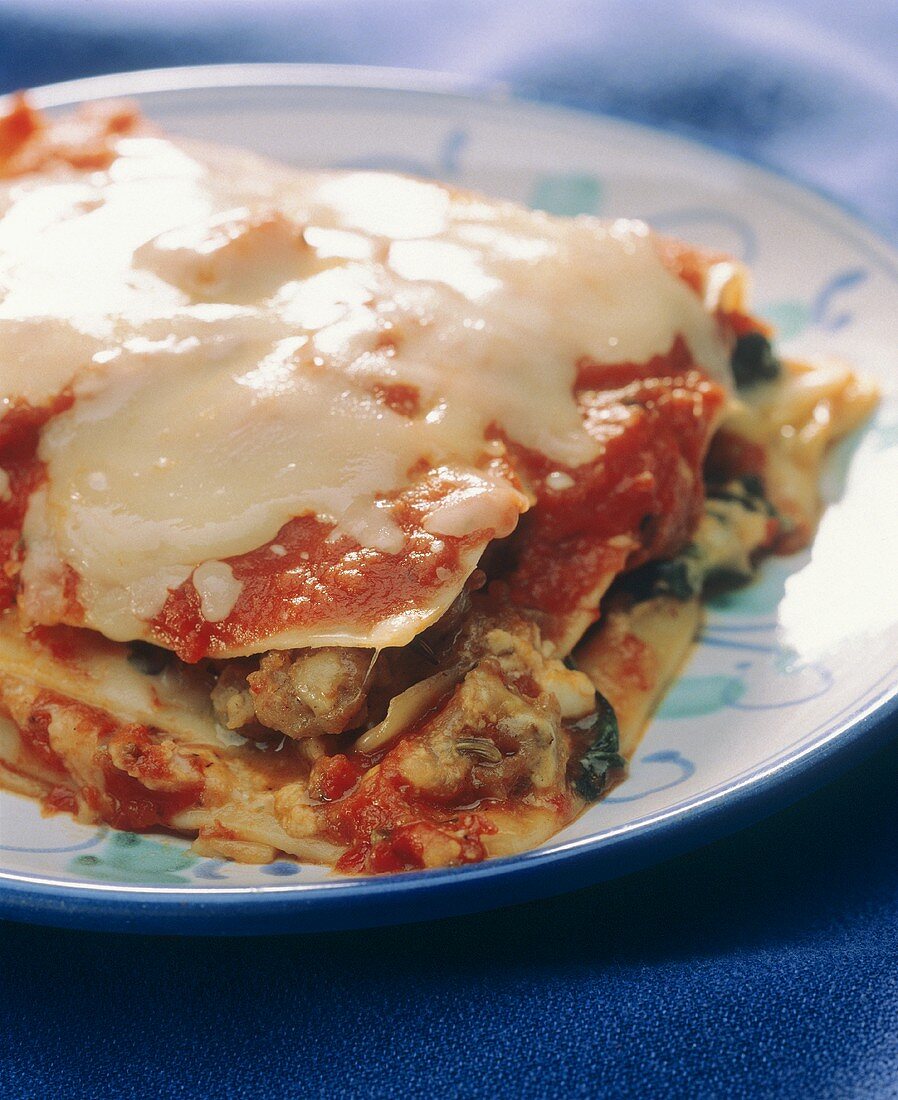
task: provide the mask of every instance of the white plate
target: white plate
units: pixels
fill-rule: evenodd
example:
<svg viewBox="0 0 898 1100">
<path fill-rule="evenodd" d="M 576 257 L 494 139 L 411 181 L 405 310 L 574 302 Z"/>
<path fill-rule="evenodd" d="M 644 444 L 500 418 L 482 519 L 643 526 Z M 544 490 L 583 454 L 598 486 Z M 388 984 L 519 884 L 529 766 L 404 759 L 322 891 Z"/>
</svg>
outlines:
<svg viewBox="0 0 898 1100">
<path fill-rule="evenodd" d="M 638 216 L 669 233 L 730 251 L 753 266 L 756 310 L 779 325 L 786 352 L 841 354 L 881 380 L 886 395 L 871 426 L 832 455 L 823 486 L 829 506 L 811 551 L 767 563 L 759 583 L 712 606 L 700 646 L 640 744 L 626 782 L 543 848 L 523 856 L 452 870 L 368 880 L 339 879 L 321 868 L 284 861 L 258 868 L 195 857 L 183 841 L 164 836 L 137 836 L 77 825 L 65 815 L 42 819 L 35 803 L 0 792 L 0 915 L 105 928 L 241 931 L 351 926 L 443 915 L 562 890 L 625 871 L 733 828 L 807 789 L 844 764 L 849 752 L 883 737 L 894 705 L 898 644 L 898 508 L 898 403 L 894 394 L 898 370 L 898 259 L 884 243 L 829 203 L 771 174 L 698 145 L 635 125 L 461 91 L 450 78 L 299 66 L 239 66 L 136 74 L 55 86 L 37 93 L 38 102 L 55 107 L 109 95 L 133 96 L 151 119 L 170 132 L 244 146 L 300 166 L 389 168 L 430 176 L 563 213 Z"/>
</svg>

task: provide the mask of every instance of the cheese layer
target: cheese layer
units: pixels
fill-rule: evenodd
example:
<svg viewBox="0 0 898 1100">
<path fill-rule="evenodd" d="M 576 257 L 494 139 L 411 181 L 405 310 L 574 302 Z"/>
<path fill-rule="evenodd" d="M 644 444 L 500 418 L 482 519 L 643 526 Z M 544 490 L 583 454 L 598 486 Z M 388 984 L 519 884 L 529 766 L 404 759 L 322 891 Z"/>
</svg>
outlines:
<svg viewBox="0 0 898 1100">
<path fill-rule="evenodd" d="M 276 562 L 279 532 L 298 517 L 316 517 L 322 538 L 337 546 L 363 586 L 369 562 L 405 569 L 414 541 L 417 579 L 390 614 L 322 605 L 321 611 L 209 650 L 222 657 L 279 645 L 402 645 L 449 606 L 489 540 L 509 534 L 528 502 L 504 462 L 496 431 L 570 471 L 599 458 L 599 443 L 586 431 L 572 391 L 579 361 L 641 363 L 666 352 L 679 334 L 709 377 L 728 382 L 728 349 L 709 306 L 664 265 L 644 224 L 626 221 L 564 220 L 389 173 L 302 174 L 234 152 L 133 135 L 122 138 L 108 170 L 16 179 L 0 184 L 0 401 L 40 405 L 69 390 L 75 401 L 44 428 L 38 454 L 46 470 L 45 485 L 33 496 L 25 522 L 21 606 L 35 622 L 71 619 L 69 576 L 75 574 L 84 623 L 111 638 L 161 640 L 155 623 L 175 591 L 192 588 L 191 613 L 217 624 L 241 609 L 241 570 L 228 563 L 268 545 Z M 405 506 L 418 485 L 435 479 L 448 489 Z M 300 567 L 285 553 L 284 571 Z"/>
</svg>

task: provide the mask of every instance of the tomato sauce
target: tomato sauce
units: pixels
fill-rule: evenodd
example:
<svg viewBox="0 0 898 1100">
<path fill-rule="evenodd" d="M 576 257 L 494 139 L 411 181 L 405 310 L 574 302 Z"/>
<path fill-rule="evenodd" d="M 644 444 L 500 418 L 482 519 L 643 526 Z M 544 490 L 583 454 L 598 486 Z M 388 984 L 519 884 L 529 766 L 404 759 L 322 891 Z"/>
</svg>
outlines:
<svg viewBox="0 0 898 1100">
<path fill-rule="evenodd" d="M 52 747 L 49 732 L 55 706 L 83 726 L 83 737 L 96 739 L 97 745 L 93 759 L 103 775 L 102 791 L 89 785 L 79 792 L 93 812 L 102 820 L 119 829 L 138 831 L 171 824 L 173 817 L 201 800 L 205 785 L 202 769 L 198 762 L 193 762 L 195 781 L 180 784 L 173 790 L 158 789 L 146 783 L 164 783 L 173 779 L 166 755 L 155 740 L 151 728 L 140 725 L 122 725 L 105 712 L 46 690 L 37 696 L 26 724 L 17 725 L 25 751 L 44 771 L 72 782 L 65 762 Z M 44 801 L 50 812 L 77 810 L 76 792 L 69 785 L 59 784 L 52 788 Z M 134 769 L 146 782 L 115 766 L 109 751 L 109 744 L 114 739 L 124 743 Z"/>
<path fill-rule="evenodd" d="M 469 775 L 451 786 L 441 788 L 439 794 L 417 790 L 408 779 L 402 764 L 428 734 L 427 722 L 408 732 L 383 755 L 341 754 L 317 759 L 310 776 L 309 794 L 319 802 L 318 814 L 325 836 L 347 847 L 336 868 L 347 873 L 380 873 L 483 861 L 487 854 L 484 838 L 495 834 L 499 829 L 486 813 L 491 807 L 501 805 L 504 814 L 514 813 L 515 804 L 530 788 L 514 781 L 503 797 L 497 789 L 490 798 Z M 573 816 L 573 801 L 566 790 L 541 793 L 541 804 L 558 815 L 559 824 Z M 501 750 L 501 734 L 496 730 L 495 742 Z M 507 751 L 513 751 L 514 742 L 511 738 Z"/>
<path fill-rule="evenodd" d="M 735 478 L 750 476 L 763 478 L 767 462 L 765 447 L 723 428 L 712 440 L 706 463 L 706 469 L 708 478 L 720 484 Z"/>
<path fill-rule="evenodd" d="M 105 820 L 115 828 L 140 831 L 159 825 L 169 825 L 174 816 L 199 802 L 205 786 L 201 766 L 194 760 L 195 781 L 180 785 L 174 790 L 158 789 L 154 784 L 170 781 L 172 777 L 167 756 L 153 738 L 152 732 L 147 726 L 133 724 L 122 727 L 116 725 L 99 744 L 95 757 L 103 772 L 104 789 L 100 799 L 102 807 L 99 811 Z M 108 742 L 113 739 L 125 745 L 125 751 L 134 769 L 146 783 L 115 765 L 109 753 Z"/>
<path fill-rule="evenodd" d="M 53 715 L 46 707 L 47 697 L 45 697 L 42 706 L 40 698 L 30 714 L 26 723 L 18 727 L 22 744 L 29 756 L 45 770 L 62 777 L 67 777 L 68 773 L 65 764 L 52 747 L 50 741 L 49 728 Z"/>
<path fill-rule="evenodd" d="M 137 779 L 115 767 L 110 760 L 104 763 L 104 794 L 93 792 L 94 802 L 93 808 L 104 820 L 115 828 L 130 831 L 144 831 L 153 827 L 170 825 L 174 816 L 196 804 L 202 793 L 203 783 L 199 779 L 197 784 L 174 791 L 165 791 L 148 788 Z"/>
<path fill-rule="evenodd" d="M 0 119 L 0 178 L 16 176 L 43 170 L 54 165 L 64 165 L 83 170 L 95 170 L 107 168 L 117 156 L 116 138 L 141 130 L 149 130 L 132 104 L 112 101 L 84 105 L 75 115 L 60 121 L 48 122 L 43 115 L 33 109 L 22 94 L 14 98 L 12 109 Z"/>
<path fill-rule="evenodd" d="M 564 467 L 508 440 L 514 462 L 536 494 L 537 504 L 521 521 L 509 544 L 507 561 L 509 592 L 518 604 L 559 615 L 583 606 L 604 576 L 677 552 L 690 537 L 700 517 L 705 497 L 701 471 L 707 446 L 725 400 L 724 390 L 695 367 L 685 342 L 678 338 L 668 353 L 641 364 L 625 363 L 607 367 L 587 359 L 580 361 L 575 393 L 587 430 L 601 445 L 601 454 L 594 462 L 575 468 Z M 564 488 L 553 488 L 552 475 L 564 475 Z"/>
<path fill-rule="evenodd" d="M 424 518 L 458 483 L 437 471 L 426 480 L 396 497 L 390 514 L 406 536 L 399 554 L 390 554 L 371 548 L 363 548 L 347 536 L 329 539 L 333 526 L 310 516 L 297 517 L 283 527 L 272 542 L 250 553 L 224 559 L 243 588 L 230 615 L 219 623 L 209 623 L 202 617 L 199 596 L 190 580 L 172 592 L 152 626 L 157 640 L 173 649 L 183 661 L 193 662 L 222 650 L 246 646 L 275 633 L 312 624 L 346 621 L 371 625 L 402 612 L 426 608 L 433 594 L 445 588 L 450 578 L 464 579 L 462 554 L 490 538 L 491 532 L 477 531 L 463 537 L 433 536 L 423 529 Z M 272 553 L 271 545 L 280 546 L 282 553 Z"/>
<path fill-rule="evenodd" d="M 505 437 L 497 425 L 490 433 L 507 444 L 509 467 L 535 490 L 537 506 L 522 519 L 492 574 L 508 582 L 511 598 L 522 605 L 558 615 L 575 609 L 590 597 L 603 577 L 679 550 L 698 524 L 704 497 L 700 473 L 707 446 L 724 401 L 724 390 L 697 368 L 684 341 L 679 337 L 668 352 L 641 364 L 604 365 L 588 360 L 580 361 L 575 393 L 586 428 L 601 445 L 600 458 L 581 467 L 565 468 Z M 199 597 L 190 580 L 172 593 L 152 625 L 155 636 L 186 661 L 253 644 L 280 631 L 344 620 L 372 625 L 390 615 L 422 608 L 452 578 L 459 581 L 463 551 L 485 540 L 481 531 L 465 538 L 433 537 L 422 528 L 428 510 L 455 486 L 435 471 L 419 486 L 396 497 L 391 514 L 407 535 L 403 549 L 396 556 L 359 546 L 346 536 L 329 540 L 332 527 L 313 517 L 300 517 L 286 524 L 273 541 L 282 551 L 273 555 L 270 544 L 250 553 L 225 559 L 243 588 L 230 615 L 220 623 L 208 623 L 201 615 Z M 552 473 L 568 476 L 569 488 L 552 489 Z"/>
<path fill-rule="evenodd" d="M 73 399 L 71 393 L 63 393 L 45 406 L 32 406 L 24 402 L 0 401 L 0 469 L 5 471 L 9 486 L 9 493 L 0 498 L 0 612 L 14 602 L 16 588 L 17 550 L 30 495 L 43 482 L 45 475 L 44 464 L 36 457 L 41 428 L 48 420 L 71 406 Z"/>
<path fill-rule="evenodd" d="M 512 600 L 534 609 L 562 615 L 585 605 L 606 577 L 652 558 L 674 554 L 693 532 L 702 508 L 703 490 L 700 474 L 708 442 L 723 402 L 723 390 L 702 373 L 679 337 L 668 352 L 641 364 L 606 365 L 585 359 L 579 363 L 575 394 L 586 429 L 602 446 L 598 460 L 568 469 L 494 431 L 507 445 L 509 467 L 535 492 L 536 504 L 500 553 L 491 579 L 505 580 Z M 463 581 L 471 552 L 494 535 L 485 530 L 460 538 L 431 536 L 423 529 L 424 516 L 454 487 L 450 477 L 434 470 L 417 486 L 392 499 L 391 514 L 406 536 L 398 555 L 363 547 L 347 536 L 331 539 L 333 527 L 311 515 L 291 519 L 265 547 L 226 560 L 241 588 L 230 614 L 220 622 L 206 621 L 192 580 L 172 591 L 151 625 L 153 638 L 188 662 L 255 645 L 282 632 L 350 621 L 364 629 L 394 615 L 428 609 L 437 594 Z M 91 108 L 74 121 L 48 124 L 20 99 L 0 125 L 0 173 L 37 169 L 56 159 L 78 167 L 103 167 L 115 154 L 115 139 L 142 125 L 130 108 L 115 105 Z M 18 543 L 28 498 L 45 475 L 35 452 L 41 424 L 71 404 L 71 395 L 63 395 L 47 408 L 10 407 L 0 422 L 0 464 L 10 477 L 10 499 L 0 502 L 0 610 L 15 600 Z M 658 236 L 652 238 L 664 264 L 697 293 L 701 293 L 709 265 L 729 257 Z M 373 396 L 393 411 L 412 418 L 420 413 L 420 395 L 414 386 L 384 381 L 374 383 Z M 76 573 L 66 571 L 66 622 L 82 622 Z M 739 312 L 720 316 L 722 327 L 734 335 L 759 323 Z M 385 332 L 382 345 L 386 352 L 396 349 L 399 333 Z"/>
<path fill-rule="evenodd" d="M 14 96 L 12 109 L 4 116 L 0 117 L 0 160 L 8 160 L 22 148 L 24 144 L 37 135 L 44 126 L 40 114 L 31 107 L 23 95 Z"/>
<path fill-rule="evenodd" d="M 77 798 L 73 790 L 64 786 L 53 786 L 44 798 L 42 804 L 43 814 L 48 815 L 64 812 L 73 814 L 77 813 L 78 807 Z"/>
<path fill-rule="evenodd" d="M 420 392 L 417 386 L 401 383 L 386 383 L 374 382 L 372 389 L 373 395 L 377 401 L 398 414 L 409 418 L 413 418 L 419 415 L 421 410 L 420 401 Z"/>
<path fill-rule="evenodd" d="M 423 798 L 402 774 L 400 764 L 415 740 L 415 734 L 407 736 L 385 755 L 377 767 L 366 773 L 364 759 L 353 760 L 343 755 L 320 758 L 314 766 L 310 780 L 310 793 L 323 799 L 319 812 L 327 834 L 336 841 L 348 845 L 337 866 L 337 870 L 374 873 L 421 868 L 427 865 L 428 851 L 435 848 L 453 864 L 481 861 L 486 855 L 481 838 L 497 830 L 488 820 L 469 807 L 478 798 L 475 792 L 458 792 L 455 808 Z M 357 781 L 347 787 L 354 772 Z"/>
<path fill-rule="evenodd" d="M 55 660 L 65 663 L 76 664 L 98 651 L 109 654 L 118 652 L 118 646 L 95 634 L 87 636 L 80 629 L 65 625 L 60 625 L 49 627 L 35 625 L 28 630 L 27 638 L 30 644 L 49 653 Z"/>
</svg>

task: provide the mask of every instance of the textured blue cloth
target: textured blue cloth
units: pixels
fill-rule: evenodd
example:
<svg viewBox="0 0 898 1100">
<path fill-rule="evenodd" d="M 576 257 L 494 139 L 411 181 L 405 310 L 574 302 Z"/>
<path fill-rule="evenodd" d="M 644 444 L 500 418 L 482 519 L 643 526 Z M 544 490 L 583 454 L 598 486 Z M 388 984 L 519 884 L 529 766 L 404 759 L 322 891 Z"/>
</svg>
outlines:
<svg viewBox="0 0 898 1100">
<path fill-rule="evenodd" d="M 383 1096 L 742 1096 L 825 1097 L 898 1095 L 898 744 L 894 743 L 818 793 L 752 829 L 654 869 L 567 897 L 480 916 L 400 929 L 274 939 L 197 941 L 117 937 L 5 925 L 0 943 L 0 1096 L 5 1098 Z M 898 5 L 892 0 L 759 3 L 520 0 L 299 0 L 295 3 L 108 3 L 104 0 L 14 3 L 0 5 L 0 90 L 120 69 L 235 60 L 337 61 L 437 68 L 504 80 L 528 94 L 668 126 L 770 164 L 832 193 L 898 238 Z"/>
</svg>

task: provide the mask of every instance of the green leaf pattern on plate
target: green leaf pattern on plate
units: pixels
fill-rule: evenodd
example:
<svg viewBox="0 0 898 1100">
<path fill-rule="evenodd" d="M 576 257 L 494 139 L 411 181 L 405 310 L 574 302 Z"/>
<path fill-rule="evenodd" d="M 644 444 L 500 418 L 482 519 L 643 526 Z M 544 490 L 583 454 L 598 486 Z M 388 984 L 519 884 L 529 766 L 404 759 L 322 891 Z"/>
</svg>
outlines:
<svg viewBox="0 0 898 1100">
<path fill-rule="evenodd" d="M 199 858 L 176 844 L 128 832 L 111 832 L 99 852 L 77 856 L 69 862 L 69 871 L 96 880 L 123 883 L 162 885 L 176 885 L 191 881 L 182 873 L 195 866 Z"/>
<path fill-rule="evenodd" d="M 759 308 L 757 313 L 774 326 L 777 339 L 785 341 L 799 336 L 809 325 L 812 319 L 812 312 L 809 303 L 796 300 L 784 300 L 779 302 L 769 303 Z"/>
<path fill-rule="evenodd" d="M 565 216 L 574 216 L 584 214 L 596 215 L 600 212 L 603 198 L 603 188 L 601 182 L 594 176 L 586 174 L 559 174 L 555 175 L 543 175 L 537 179 L 529 200 L 529 205 L 554 215 Z"/>
<path fill-rule="evenodd" d="M 666 695 L 657 713 L 660 718 L 676 719 L 710 714 L 734 703 L 745 693 L 746 686 L 743 680 L 737 676 L 717 675 L 685 676 L 676 681 Z"/>
</svg>

